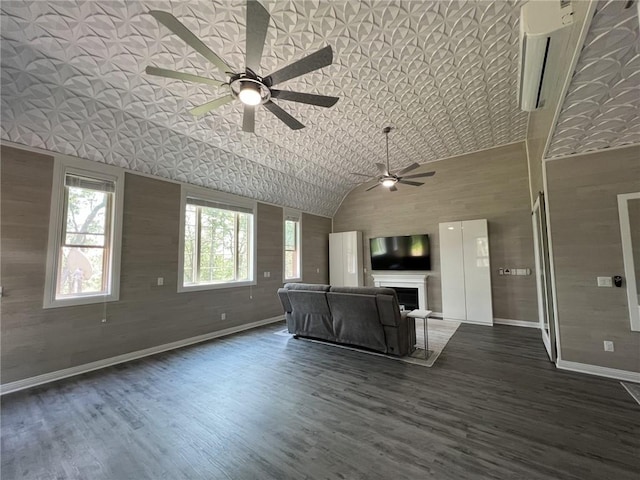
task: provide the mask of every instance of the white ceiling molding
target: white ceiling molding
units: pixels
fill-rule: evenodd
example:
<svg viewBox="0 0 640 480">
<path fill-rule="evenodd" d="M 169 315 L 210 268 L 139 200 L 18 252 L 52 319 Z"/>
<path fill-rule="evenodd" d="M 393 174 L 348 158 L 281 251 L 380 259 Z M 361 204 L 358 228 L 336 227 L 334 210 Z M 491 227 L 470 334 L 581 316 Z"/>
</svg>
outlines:
<svg viewBox="0 0 640 480">
<path fill-rule="evenodd" d="M 636 6 L 625 8 L 627 1 L 601 0 L 598 4 L 558 119 L 546 157 L 553 158 L 640 143 L 640 30 Z"/>
<path fill-rule="evenodd" d="M 187 109 L 223 95 L 219 89 L 149 76 L 143 70 L 148 65 L 219 78 L 217 70 L 147 14 L 150 9 L 169 10 L 235 69 L 244 65 L 245 3 L 225 0 L 173 1 L 46 2 L 2 0 L 1 139 L 89 159 L 325 215 L 332 215 L 353 182 L 362 180 L 349 171 L 377 173 L 373 163 L 384 161 L 384 125 L 395 126 L 389 153 L 393 169 L 525 140 L 527 115 L 517 107 L 518 20 L 520 1 L 366 2 L 315 0 L 263 1 L 271 17 L 261 68 L 265 75 L 328 44 L 334 48 L 334 65 L 283 84 L 281 88 L 341 97 L 337 105 L 329 110 L 285 101 L 279 104 L 308 127 L 293 132 L 263 109 L 256 113 L 256 135 L 242 132 L 241 106 L 233 103 L 199 119 L 188 115 Z"/>
</svg>

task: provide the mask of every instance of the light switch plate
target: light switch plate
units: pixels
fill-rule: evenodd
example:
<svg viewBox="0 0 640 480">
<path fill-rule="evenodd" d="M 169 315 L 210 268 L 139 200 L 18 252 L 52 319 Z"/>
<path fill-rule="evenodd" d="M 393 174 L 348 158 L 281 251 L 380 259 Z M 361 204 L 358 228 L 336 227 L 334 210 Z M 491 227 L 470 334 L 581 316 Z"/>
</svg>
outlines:
<svg viewBox="0 0 640 480">
<path fill-rule="evenodd" d="M 600 287 L 611 287 L 613 286 L 611 277 L 597 277 L 597 286 Z"/>
</svg>

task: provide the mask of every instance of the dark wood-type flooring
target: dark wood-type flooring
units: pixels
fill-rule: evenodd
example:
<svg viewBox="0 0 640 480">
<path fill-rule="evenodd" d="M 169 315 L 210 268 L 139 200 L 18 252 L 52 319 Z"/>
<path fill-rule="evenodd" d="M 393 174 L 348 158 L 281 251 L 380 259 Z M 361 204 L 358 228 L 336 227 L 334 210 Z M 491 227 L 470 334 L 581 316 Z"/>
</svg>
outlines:
<svg viewBox="0 0 640 480">
<path fill-rule="evenodd" d="M 616 381 L 557 370 L 547 361 L 538 330 L 503 326 L 489 327 L 462 325 L 432 369 L 320 344 L 274 335 L 284 324 L 278 324 L 94 372 L 2 397 L 2 479 L 234 479 L 488 479 L 640 479 L 640 408 Z"/>
</svg>

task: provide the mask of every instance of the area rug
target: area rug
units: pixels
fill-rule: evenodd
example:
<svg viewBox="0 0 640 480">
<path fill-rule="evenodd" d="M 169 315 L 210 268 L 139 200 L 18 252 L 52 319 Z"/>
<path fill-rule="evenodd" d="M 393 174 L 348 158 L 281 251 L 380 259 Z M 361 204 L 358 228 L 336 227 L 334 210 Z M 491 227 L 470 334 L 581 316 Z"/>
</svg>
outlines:
<svg viewBox="0 0 640 480">
<path fill-rule="evenodd" d="M 370 355 L 380 356 L 389 359 L 427 367 L 432 367 L 441 354 L 445 347 L 460 325 L 460 322 L 440 319 L 429 318 L 428 323 L 429 351 L 428 357 L 424 359 L 424 349 L 418 348 L 410 357 L 397 357 L 381 353 L 364 350 L 354 347 L 313 339 L 299 337 L 298 339 L 314 343 L 319 343 L 330 346 L 359 352 Z M 416 328 L 417 346 L 424 345 L 423 323 L 423 319 L 416 319 Z M 285 329 L 274 333 L 277 335 L 289 337 L 293 336 Z"/>
<path fill-rule="evenodd" d="M 624 382 L 620 382 L 621 384 L 634 399 L 639 405 L 640 403 L 640 384 L 634 383 Z"/>
</svg>

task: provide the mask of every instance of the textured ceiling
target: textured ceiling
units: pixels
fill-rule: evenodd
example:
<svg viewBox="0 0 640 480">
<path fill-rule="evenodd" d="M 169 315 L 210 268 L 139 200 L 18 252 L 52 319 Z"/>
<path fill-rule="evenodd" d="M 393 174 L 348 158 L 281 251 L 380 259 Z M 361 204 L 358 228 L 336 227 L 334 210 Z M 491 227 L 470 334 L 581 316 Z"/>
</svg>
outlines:
<svg viewBox="0 0 640 480">
<path fill-rule="evenodd" d="M 186 110 L 224 94 L 220 89 L 147 76 L 143 68 L 150 65 L 220 78 L 215 68 L 147 14 L 150 9 L 170 11 L 229 64 L 239 70 L 244 64 L 244 1 L 99 1 L 73 2 L 2 0 L 1 137 L 6 140 L 99 161 L 331 216 L 344 195 L 361 178 L 347 174 L 351 171 L 375 173 L 374 162 L 384 162 L 384 125 L 396 127 L 390 138 L 391 168 L 426 162 L 525 139 L 527 116 L 517 108 L 518 1 L 338 1 L 312 0 L 263 2 L 271 17 L 260 74 L 265 75 L 328 44 L 334 48 L 334 65 L 284 84 L 282 88 L 342 97 L 335 107 L 327 109 L 284 102 L 279 103 L 308 127 L 293 132 L 263 109 L 258 110 L 255 135 L 241 132 L 241 107 L 235 102 L 201 118 L 193 118 Z"/>
<path fill-rule="evenodd" d="M 640 143 L 640 30 L 636 5 L 625 9 L 626 1 L 603 1 L 599 2 L 568 90 L 546 158 L 578 153 L 583 153 L 607 148 Z"/>
</svg>

